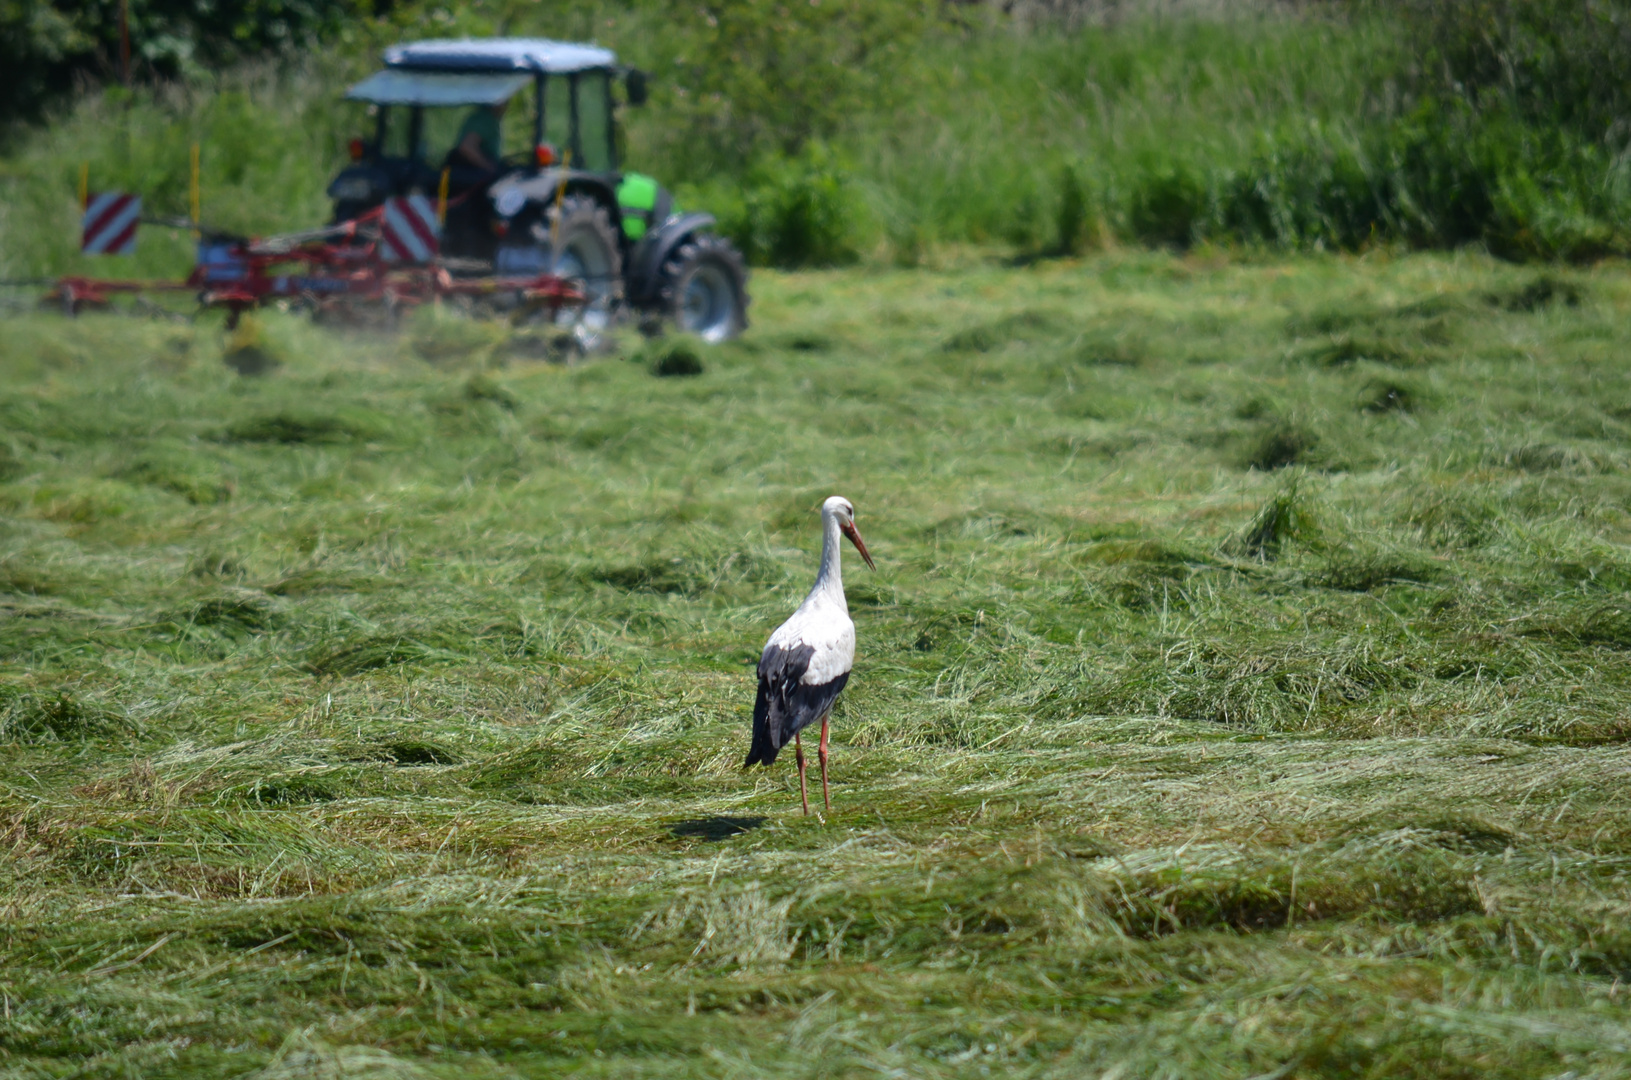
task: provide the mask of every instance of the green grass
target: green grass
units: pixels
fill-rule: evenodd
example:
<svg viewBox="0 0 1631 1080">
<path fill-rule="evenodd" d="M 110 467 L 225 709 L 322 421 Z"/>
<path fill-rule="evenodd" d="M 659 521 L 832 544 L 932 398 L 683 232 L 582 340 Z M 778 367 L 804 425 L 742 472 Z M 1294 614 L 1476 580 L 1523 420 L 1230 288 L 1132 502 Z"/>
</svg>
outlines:
<svg viewBox="0 0 1631 1080">
<path fill-rule="evenodd" d="M 1548 277 L 1471 257 L 1251 260 L 1118 253 L 1015 270 L 976 260 L 938 270 L 756 275 L 753 331 L 731 347 L 694 349 L 701 375 L 656 378 L 665 346 L 566 368 L 521 358 L 505 329 L 426 316 L 397 336 L 332 331 L 269 313 L 251 337 L 279 365 L 258 378 L 233 374 L 218 323 L 19 314 L 0 333 L 0 1071 L 20 1076 L 317 1075 L 703 1077 L 1514 1077 L 1627 1075 L 1631 813 L 1627 813 L 1631 455 L 1631 281 L 1618 265 Z M 860 643 L 854 680 L 835 716 L 833 817 L 800 818 L 792 762 L 743 773 L 756 651 L 814 574 L 816 506 L 834 491 L 852 498 L 880 571 L 846 567 Z"/>
<path fill-rule="evenodd" d="M 1258 160 L 1322 134 L 1335 142 L 1350 139 L 1363 124 L 1367 81 L 1393 60 L 1388 36 L 1372 24 L 1247 14 L 1231 18 L 1136 18 L 1104 30 L 996 32 L 978 41 L 933 41 L 917 91 L 892 114 L 864 118 L 857 133 L 855 174 L 897 255 L 909 254 L 914 240 L 1005 242 L 1033 251 L 1058 243 L 1065 192 L 1062 169 L 1070 168 L 1083 186 L 1092 245 L 1109 236 L 1187 245 L 1195 218 L 1217 213 L 1214 207 L 1184 209 L 1162 205 L 1162 184 L 1175 172 L 1217 185 L 1233 170 L 1268 172 Z M 1233 236 L 1222 223 L 1195 221 L 1194 232 Z"/>
</svg>

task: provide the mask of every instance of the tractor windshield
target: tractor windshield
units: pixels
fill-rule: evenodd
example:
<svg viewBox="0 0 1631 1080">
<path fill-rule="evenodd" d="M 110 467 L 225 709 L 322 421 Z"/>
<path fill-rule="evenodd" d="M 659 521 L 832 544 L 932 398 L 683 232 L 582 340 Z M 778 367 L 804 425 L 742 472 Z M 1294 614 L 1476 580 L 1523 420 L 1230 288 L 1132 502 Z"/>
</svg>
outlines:
<svg viewBox="0 0 1631 1080">
<path fill-rule="evenodd" d="M 420 160 L 434 167 L 440 167 L 459 142 L 461 133 L 468 130 L 473 113 L 489 109 L 487 105 L 424 108 L 418 155 Z M 516 94 L 497 122 L 498 138 L 496 149 L 500 157 L 513 157 L 527 155 L 531 144 L 533 103 L 531 94 Z"/>
<path fill-rule="evenodd" d="M 596 172 L 612 172 L 618 167 L 611 69 L 593 68 L 538 77 L 521 74 L 500 76 L 383 71 L 351 89 L 348 96 L 371 103 L 377 113 L 376 152 L 387 159 L 406 159 L 439 169 L 465 135 L 479 128 L 482 146 L 515 163 L 517 157 L 531 163 L 534 141 L 548 144 L 558 154 L 571 153 L 573 167 Z M 496 134 L 490 120 L 473 114 L 486 108 L 501 114 Z"/>
<path fill-rule="evenodd" d="M 534 76 L 524 73 L 421 72 L 386 69 L 348 89 L 347 98 L 367 102 L 378 121 L 374 141 L 377 154 L 389 160 L 408 160 L 435 168 L 442 166 L 464 133 L 478 129 L 485 158 L 530 157 L 537 107 Z"/>
<path fill-rule="evenodd" d="M 609 171 L 616 168 L 610 90 L 610 73 L 604 70 L 590 70 L 567 75 L 549 75 L 544 82 L 545 115 L 541 133 L 543 140 L 558 151 L 572 150 L 572 167 L 593 171 Z"/>
</svg>

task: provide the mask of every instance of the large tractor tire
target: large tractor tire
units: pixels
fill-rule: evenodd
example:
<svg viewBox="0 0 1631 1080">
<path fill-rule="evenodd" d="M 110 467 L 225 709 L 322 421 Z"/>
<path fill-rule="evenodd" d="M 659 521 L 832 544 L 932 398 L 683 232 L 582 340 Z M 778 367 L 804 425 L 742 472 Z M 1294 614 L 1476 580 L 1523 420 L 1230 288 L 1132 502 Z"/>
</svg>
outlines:
<svg viewBox="0 0 1631 1080">
<path fill-rule="evenodd" d="M 615 227 L 605 207 L 588 196 L 570 195 L 532 215 L 531 225 L 520 230 L 523 239 L 507 241 L 498 251 L 497 272 L 502 276 L 553 273 L 578 283 L 589 297 L 582 308 L 562 309 L 556 322 L 574 330 L 585 352 L 598 346 L 614 320 L 622 294 L 622 256 Z"/>
<path fill-rule="evenodd" d="M 728 241 L 709 235 L 698 235 L 682 243 L 665 262 L 659 274 L 658 293 L 662 313 L 672 319 L 679 329 L 710 342 L 726 341 L 738 336 L 747 326 L 747 269 L 743 257 Z"/>
<path fill-rule="evenodd" d="M 549 206 L 542 227 L 545 234 L 542 239 L 551 256 L 546 264 L 552 272 L 571 279 L 582 281 L 593 296 L 617 297 L 621 295 L 622 261 L 617 231 L 606 208 L 593 199 L 585 196 L 566 196 L 557 206 Z"/>
</svg>

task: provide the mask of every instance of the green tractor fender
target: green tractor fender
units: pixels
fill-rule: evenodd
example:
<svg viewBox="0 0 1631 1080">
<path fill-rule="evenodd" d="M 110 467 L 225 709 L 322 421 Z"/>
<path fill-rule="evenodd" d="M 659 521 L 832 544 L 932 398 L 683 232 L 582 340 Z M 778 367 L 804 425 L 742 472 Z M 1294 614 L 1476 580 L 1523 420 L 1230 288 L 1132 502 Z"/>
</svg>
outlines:
<svg viewBox="0 0 1631 1080">
<path fill-rule="evenodd" d="M 627 241 L 632 245 L 641 241 L 649 230 L 662 224 L 673 214 L 673 195 L 652 177 L 642 174 L 630 172 L 623 175 L 617 189 L 616 195 L 621 217 L 622 229 Z"/>
</svg>

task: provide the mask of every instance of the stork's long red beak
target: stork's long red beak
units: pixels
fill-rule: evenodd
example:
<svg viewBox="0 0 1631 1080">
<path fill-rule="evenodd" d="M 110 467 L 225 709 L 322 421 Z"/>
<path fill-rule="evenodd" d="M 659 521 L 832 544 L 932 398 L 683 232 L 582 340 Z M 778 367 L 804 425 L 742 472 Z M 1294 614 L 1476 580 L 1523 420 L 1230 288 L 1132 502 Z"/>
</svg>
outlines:
<svg viewBox="0 0 1631 1080">
<path fill-rule="evenodd" d="M 876 567 L 870 554 L 855 525 L 851 522 L 842 522 L 841 527 L 842 532 L 854 545 L 869 568 L 876 571 Z"/>
</svg>

